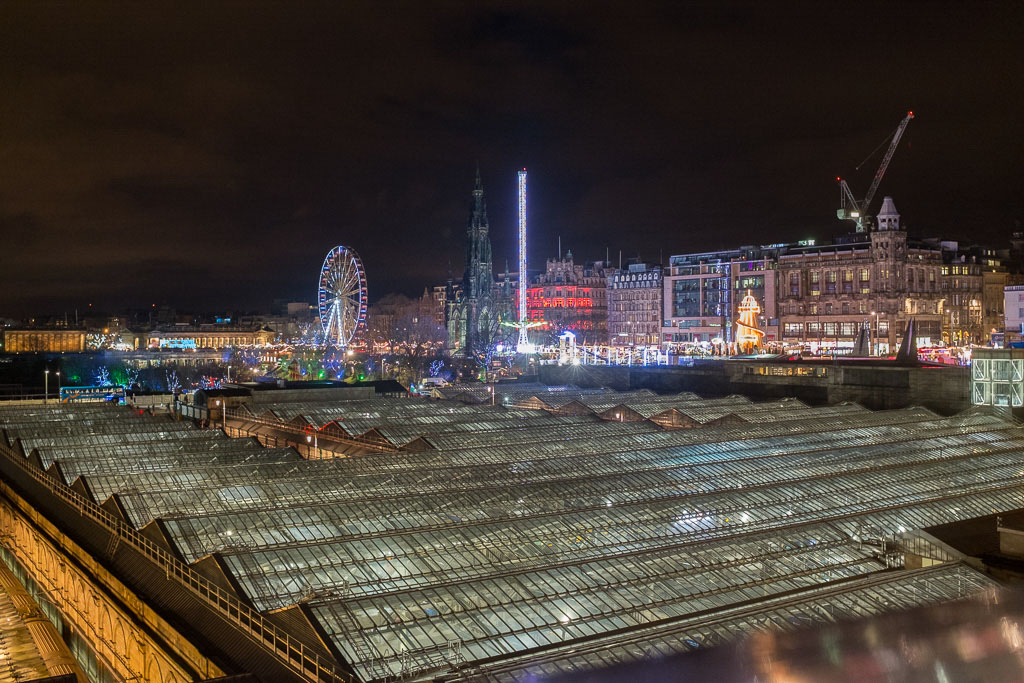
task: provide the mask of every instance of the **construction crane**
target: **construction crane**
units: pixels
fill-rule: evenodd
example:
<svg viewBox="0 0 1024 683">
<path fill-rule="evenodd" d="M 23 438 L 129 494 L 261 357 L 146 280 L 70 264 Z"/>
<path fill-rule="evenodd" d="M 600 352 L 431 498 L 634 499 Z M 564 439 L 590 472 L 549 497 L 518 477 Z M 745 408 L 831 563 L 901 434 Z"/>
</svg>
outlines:
<svg viewBox="0 0 1024 683">
<path fill-rule="evenodd" d="M 841 208 L 837 210 L 837 217 L 841 220 L 856 220 L 856 232 L 860 233 L 865 231 L 869 221 L 868 211 L 872 200 L 895 152 L 899 142 L 910 120 L 914 118 L 914 111 L 909 111 L 892 136 L 888 149 L 876 173 L 873 181 L 864 199 L 860 201 L 856 200 L 846 181 L 840 177 L 835 178 L 840 186 L 840 200 Z"/>
</svg>

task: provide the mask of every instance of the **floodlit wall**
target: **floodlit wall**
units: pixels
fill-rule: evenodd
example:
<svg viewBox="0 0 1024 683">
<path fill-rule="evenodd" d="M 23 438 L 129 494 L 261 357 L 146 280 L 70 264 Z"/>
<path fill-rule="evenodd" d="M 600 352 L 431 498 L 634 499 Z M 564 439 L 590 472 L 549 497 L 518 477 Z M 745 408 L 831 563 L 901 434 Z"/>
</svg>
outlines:
<svg viewBox="0 0 1024 683">
<path fill-rule="evenodd" d="M 80 352 L 85 350 L 85 332 L 72 330 L 7 330 L 4 334 L 4 350 L 8 353 L 52 352 Z"/>
</svg>

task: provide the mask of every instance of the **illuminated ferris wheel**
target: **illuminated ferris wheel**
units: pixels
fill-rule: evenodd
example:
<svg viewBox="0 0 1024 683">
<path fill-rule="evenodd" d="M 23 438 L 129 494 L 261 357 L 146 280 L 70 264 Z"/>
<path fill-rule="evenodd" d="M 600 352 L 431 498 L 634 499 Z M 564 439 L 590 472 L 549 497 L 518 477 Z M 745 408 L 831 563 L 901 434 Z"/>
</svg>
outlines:
<svg viewBox="0 0 1024 683">
<path fill-rule="evenodd" d="M 361 260 L 355 251 L 345 246 L 337 246 L 328 252 L 321 269 L 318 294 L 319 316 L 323 331 L 325 342 L 341 347 L 347 346 L 361 326 L 365 324 L 367 301 L 367 290 L 365 274 Z"/>
</svg>

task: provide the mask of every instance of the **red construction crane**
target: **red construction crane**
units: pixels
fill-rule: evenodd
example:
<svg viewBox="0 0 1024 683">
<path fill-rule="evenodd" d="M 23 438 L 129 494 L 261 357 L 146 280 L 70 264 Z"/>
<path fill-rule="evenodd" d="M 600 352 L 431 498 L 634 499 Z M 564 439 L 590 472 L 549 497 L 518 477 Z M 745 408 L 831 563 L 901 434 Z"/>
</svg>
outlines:
<svg viewBox="0 0 1024 683">
<path fill-rule="evenodd" d="M 876 173 L 873 181 L 864 199 L 860 201 L 856 200 L 846 181 L 839 177 L 835 178 L 839 183 L 841 192 L 840 197 L 841 208 L 837 211 L 837 215 L 840 220 L 856 220 L 856 232 L 865 232 L 866 228 L 870 221 L 868 214 L 870 204 L 893 156 L 900 140 L 910 120 L 914 118 L 914 111 L 909 111 L 893 134 L 887 151 Z"/>
</svg>

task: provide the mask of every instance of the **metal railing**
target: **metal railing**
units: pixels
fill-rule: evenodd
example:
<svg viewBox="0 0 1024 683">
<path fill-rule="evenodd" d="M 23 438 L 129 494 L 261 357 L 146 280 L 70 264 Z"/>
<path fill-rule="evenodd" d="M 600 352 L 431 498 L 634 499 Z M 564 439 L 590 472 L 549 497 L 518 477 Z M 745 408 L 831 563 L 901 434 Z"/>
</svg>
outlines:
<svg viewBox="0 0 1024 683">
<path fill-rule="evenodd" d="M 304 428 L 291 423 L 271 420 L 253 415 L 247 411 L 235 410 L 226 410 L 226 419 L 256 424 L 298 436 L 297 443 L 304 443 L 307 432 Z M 326 434 L 319 432 L 319 438 L 350 445 L 354 445 L 382 452 L 395 453 L 399 452 L 399 448 L 388 441 L 381 439 L 372 439 L 361 436 L 341 436 L 335 433 Z M 255 436 L 258 434 L 246 428 L 247 435 Z M 235 429 L 239 427 L 230 426 Z"/>
<path fill-rule="evenodd" d="M 275 626 L 257 612 L 223 589 L 197 574 L 162 548 L 140 534 L 132 527 L 67 486 L 59 483 L 35 467 L 7 444 L 0 443 L 0 449 L 4 456 L 60 500 L 76 508 L 81 515 L 107 528 L 116 538 L 118 543 L 124 543 L 143 555 L 164 571 L 168 580 L 175 580 L 232 624 L 248 635 L 298 674 L 312 681 L 355 683 L 353 675 L 338 670 L 334 663 L 321 657 L 301 642 Z"/>
</svg>

